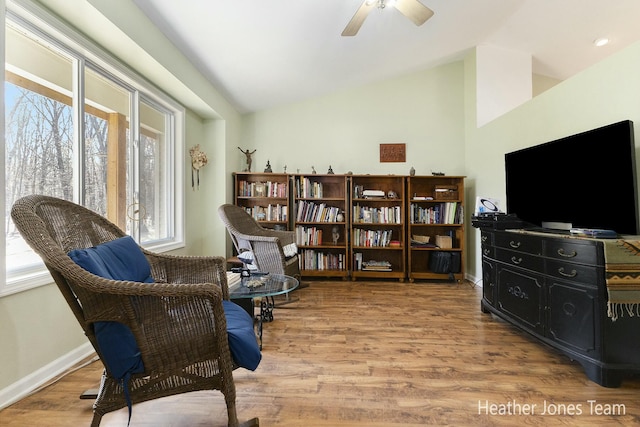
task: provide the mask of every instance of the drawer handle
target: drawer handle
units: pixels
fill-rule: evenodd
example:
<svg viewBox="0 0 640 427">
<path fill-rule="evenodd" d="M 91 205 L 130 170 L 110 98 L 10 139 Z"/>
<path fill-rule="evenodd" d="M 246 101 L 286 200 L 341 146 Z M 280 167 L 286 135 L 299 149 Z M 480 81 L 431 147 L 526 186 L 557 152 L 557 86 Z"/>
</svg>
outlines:
<svg viewBox="0 0 640 427">
<path fill-rule="evenodd" d="M 577 253 L 575 250 L 570 252 L 569 253 L 565 252 L 564 248 L 559 248 L 557 252 L 560 256 L 568 258 L 576 257 Z"/>
<path fill-rule="evenodd" d="M 563 276 L 566 277 L 572 278 L 578 275 L 576 270 L 573 270 L 569 273 L 565 273 L 564 268 L 565 267 L 562 267 L 558 269 L 558 273 Z"/>
<path fill-rule="evenodd" d="M 520 247 L 521 246 L 521 242 L 518 242 L 510 241 L 509 244 L 512 248 L 516 249 Z"/>
<path fill-rule="evenodd" d="M 522 263 L 523 259 L 521 258 L 517 258 L 514 256 L 512 256 L 511 259 L 512 263 L 517 264 L 515 265 L 520 265 L 518 264 Z"/>
<path fill-rule="evenodd" d="M 484 249 L 483 252 L 484 255 L 487 256 L 490 254 L 490 250 L 488 249 Z"/>
</svg>

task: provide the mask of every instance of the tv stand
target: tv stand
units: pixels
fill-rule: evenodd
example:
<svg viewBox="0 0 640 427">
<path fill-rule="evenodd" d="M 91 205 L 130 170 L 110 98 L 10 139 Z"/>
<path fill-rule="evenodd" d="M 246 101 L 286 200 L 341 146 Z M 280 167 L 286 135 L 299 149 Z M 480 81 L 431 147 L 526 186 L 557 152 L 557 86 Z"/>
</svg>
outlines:
<svg viewBox="0 0 640 427">
<path fill-rule="evenodd" d="M 594 239 L 568 238 L 566 234 L 558 235 L 518 230 L 500 230 L 481 228 L 483 286 L 482 311 L 496 315 L 580 363 L 589 379 L 605 387 L 619 387 L 625 377 L 640 373 L 640 317 L 623 316 L 614 321 L 607 315 L 607 293 L 605 279 L 604 247 L 602 242 Z"/>
</svg>

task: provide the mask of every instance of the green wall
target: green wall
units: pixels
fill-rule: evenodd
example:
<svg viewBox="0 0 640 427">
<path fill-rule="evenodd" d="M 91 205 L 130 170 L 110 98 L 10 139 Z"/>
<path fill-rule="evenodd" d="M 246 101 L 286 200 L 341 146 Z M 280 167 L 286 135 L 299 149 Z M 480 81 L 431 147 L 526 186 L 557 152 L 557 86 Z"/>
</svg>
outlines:
<svg viewBox="0 0 640 427">
<path fill-rule="evenodd" d="M 636 158 L 640 147 L 640 42 L 614 55 L 571 78 L 554 86 L 533 99 L 481 128 L 476 128 L 474 113 L 474 55 L 470 55 L 465 61 L 466 103 L 466 174 L 469 178 L 467 192 L 467 206 L 474 206 L 476 196 L 497 197 L 506 208 L 505 194 L 504 153 L 534 145 L 627 119 L 635 121 Z M 481 278 L 479 232 L 471 229 L 468 235 L 467 266 L 470 274 L 476 278 Z M 594 200 L 605 202 L 612 199 L 594 189 Z M 540 173 L 550 173 L 541 165 Z M 593 173 L 598 173 L 596 164 Z"/>
<path fill-rule="evenodd" d="M 378 83 L 338 92 L 295 104 L 243 116 L 243 148 L 256 149 L 253 159 L 253 171 L 262 171 L 269 160 L 274 172 L 282 172 L 286 164 L 288 173 L 310 173 L 313 165 L 318 173 L 326 173 L 330 164 L 335 173 L 408 174 L 412 165 L 418 175 L 429 175 L 433 171 L 443 171 L 452 175 L 464 174 L 464 102 L 464 80 L 463 63 L 461 61 Z M 406 163 L 379 163 L 379 143 L 406 143 Z"/>
</svg>

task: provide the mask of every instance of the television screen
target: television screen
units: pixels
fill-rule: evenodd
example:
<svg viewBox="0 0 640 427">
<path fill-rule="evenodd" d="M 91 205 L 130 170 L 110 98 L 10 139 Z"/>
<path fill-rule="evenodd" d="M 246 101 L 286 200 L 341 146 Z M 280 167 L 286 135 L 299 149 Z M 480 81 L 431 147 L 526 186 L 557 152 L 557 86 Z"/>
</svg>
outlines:
<svg viewBox="0 0 640 427">
<path fill-rule="evenodd" d="M 505 154 L 507 212 L 516 215 L 522 220 L 538 227 L 552 223 L 563 223 L 575 228 L 609 229 L 621 234 L 638 234 L 638 223 L 633 122 L 623 121 L 539 145 Z"/>
</svg>

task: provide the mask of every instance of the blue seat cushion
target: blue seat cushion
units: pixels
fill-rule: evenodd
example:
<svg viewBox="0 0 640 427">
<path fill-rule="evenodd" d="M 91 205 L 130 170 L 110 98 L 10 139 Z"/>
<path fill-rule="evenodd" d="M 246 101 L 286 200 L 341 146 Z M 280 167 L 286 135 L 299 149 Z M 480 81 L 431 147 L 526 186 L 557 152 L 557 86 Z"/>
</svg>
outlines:
<svg viewBox="0 0 640 427">
<path fill-rule="evenodd" d="M 261 360 L 261 354 L 254 330 L 252 317 L 241 307 L 233 302 L 224 300 L 223 304 L 227 325 L 228 340 L 231 354 L 233 359 L 237 365 L 253 371 L 257 368 Z"/>
<path fill-rule="evenodd" d="M 89 248 L 72 250 L 68 254 L 73 261 L 81 267 L 96 275 L 107 279 L 150 283 L 154 282 L 148 261 L 136 242 L 129 235 Z M 129 421 L 131 417 L 132 404 L 129 394 L 129 380 L 132 374 L 145 372 L 139 348 L 133 334 L 127 325 L 113 321 L 95 322 L 93 326 L 97 341 L 103 358 L 103 362 L 113 377 L 122 382 L 126 401 L 129 411 Z"/>
<path fill-rule="evenodd" d="M 90 248 L 72 250 L 68 254 L 74 262 L 86 270 L 98 276 L 109 279 L 151 283 L 154 281 L 151 274 L 149 262 L 133 238 L 129 236 L 125 236 Z"/>
</svg>

